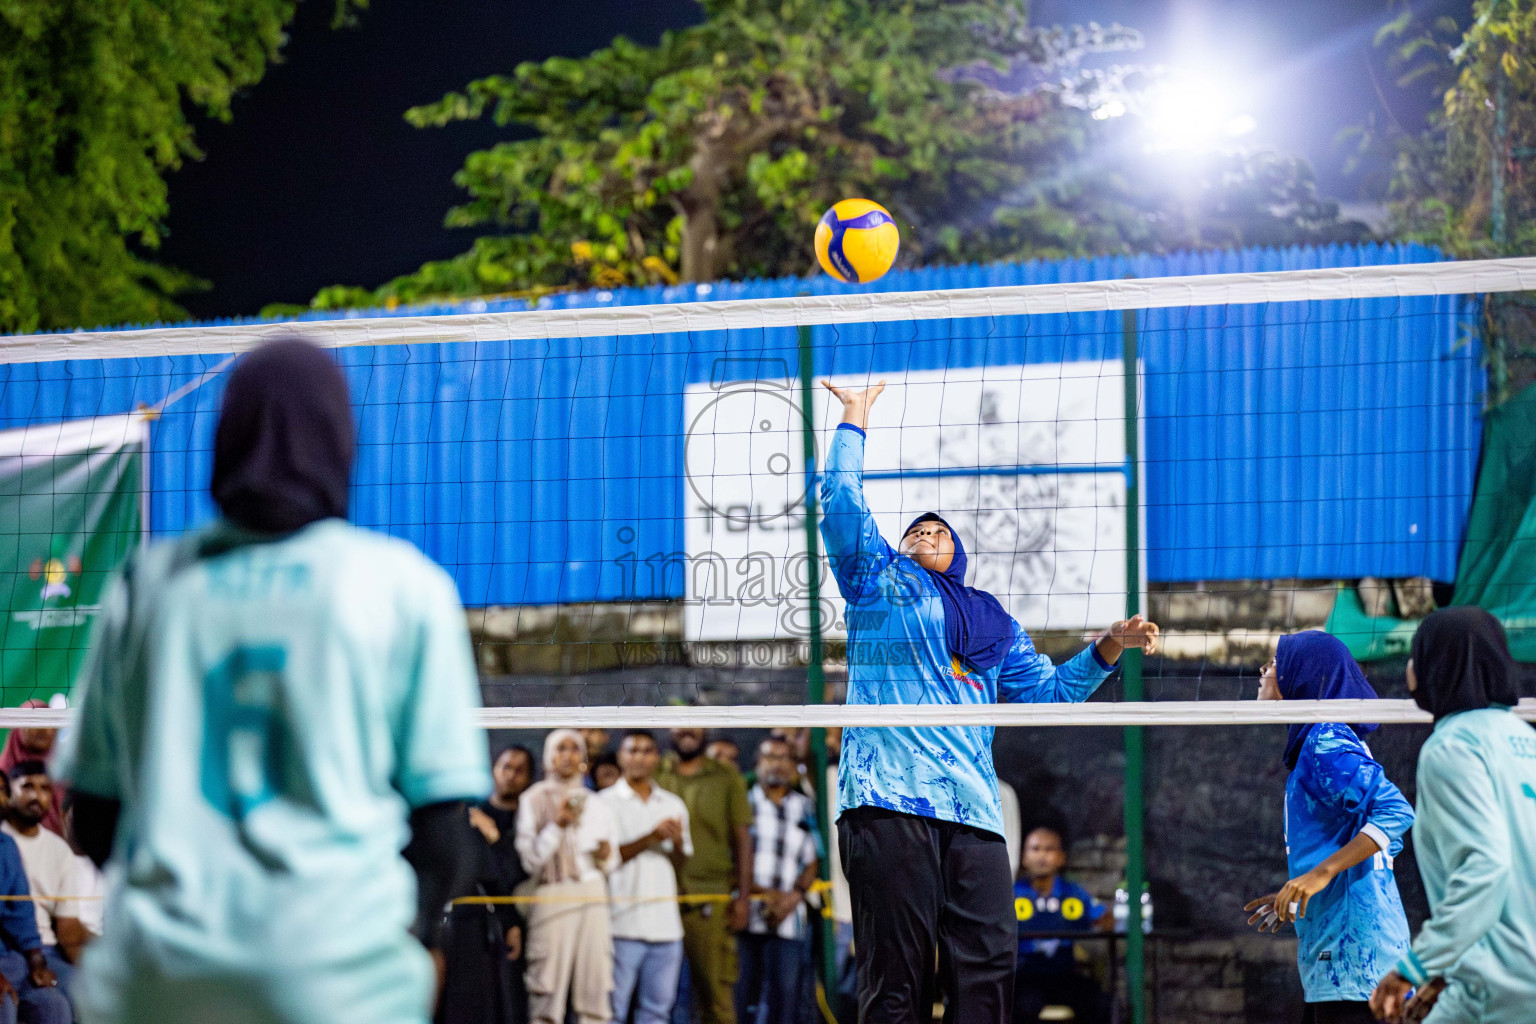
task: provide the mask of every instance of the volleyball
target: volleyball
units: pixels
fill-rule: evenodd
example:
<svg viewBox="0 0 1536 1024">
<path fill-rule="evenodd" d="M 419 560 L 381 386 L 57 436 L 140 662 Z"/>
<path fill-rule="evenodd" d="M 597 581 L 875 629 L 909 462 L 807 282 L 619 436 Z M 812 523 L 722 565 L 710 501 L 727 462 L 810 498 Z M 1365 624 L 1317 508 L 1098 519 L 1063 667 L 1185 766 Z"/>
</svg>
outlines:
<svg viewBox="0 0 1536 1024">
<path fill-rule="evenodd" d="M 882 277 L 893 265 L 899 249 L 899 231 L 890 213 L 877 203 L 865 199 L 853 198 L 840 201 L 827 210 L 818 223 L 814 238 L 815 252 L 820 265 L 827 273 L 840 281 L 852 283 L 867 283 Z"/>
</svg>

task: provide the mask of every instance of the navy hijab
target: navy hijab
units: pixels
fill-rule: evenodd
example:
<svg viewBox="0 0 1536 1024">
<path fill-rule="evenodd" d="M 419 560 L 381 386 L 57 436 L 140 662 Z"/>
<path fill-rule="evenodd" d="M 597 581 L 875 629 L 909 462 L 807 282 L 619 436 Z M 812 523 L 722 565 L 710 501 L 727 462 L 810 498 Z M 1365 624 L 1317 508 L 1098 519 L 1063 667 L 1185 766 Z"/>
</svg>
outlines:
<svg viewBox="0 0 1536 1024">
<path fill-rule="evenodd" d="M 925 570 L 938 588 L 944 610 L 946 644 L 951 653 L 976 670 L 985 671 L 1001 664 L 1011 647 L 1013 636 L 1012 619 L 993 595 L 964 584 L 967 558 L 961 539 L 948 522 L 934 512 L 916 517 L 902 536 L 924 521 L 936 522 L 948 529 L 953 539 L 955 550 L 951 563 L 944 572 Z"/>
<path fill-rule="evenodd" d="M 1281 637 L 1277 646 L 1276 665 L 1280 693 L 1285 700 L 1375 699 L 1379 696 L 1366 679 L 1345 644 L 1336 637 L 1317 629 Z M 1296 723 L 1289 726 L 1284 760 L 1288 768 L 1294 769 L 1308 734 L 1316 723 Z M 1379 728 L 1375 723 L 1351 724 L 1350 728 L 1360 737 Z"/>
</svg>

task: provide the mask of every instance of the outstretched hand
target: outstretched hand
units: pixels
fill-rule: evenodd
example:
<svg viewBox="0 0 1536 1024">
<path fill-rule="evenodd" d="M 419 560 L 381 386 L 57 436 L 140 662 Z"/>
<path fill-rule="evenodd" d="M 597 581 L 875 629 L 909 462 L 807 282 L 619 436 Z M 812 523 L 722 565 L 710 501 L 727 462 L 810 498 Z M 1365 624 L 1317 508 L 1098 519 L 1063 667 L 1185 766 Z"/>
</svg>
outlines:
<svg viewBox="0 0 1536 1024">
<path fill-rule="evenodd" d="M 870 408 L 887 385 L 884 379 L 864 389 L 842 388 L 835 386 L 828 379 L 823 379 L 821 384 L 842 403 L 843 411 L 842 421 L 867 430 L 868 413 Z"/>
<path fill-rule="evenodd" d="M 1157 651 L 1160 632 L 1158 625 L 1138 613 L 1127 620 L 1116 621 L 1097 641 L 1098 651 L 1107 664 L 1114 665 L 1126 648 L 1139 648 L 1147 655 L 1152 655 Z"/>
</svg>

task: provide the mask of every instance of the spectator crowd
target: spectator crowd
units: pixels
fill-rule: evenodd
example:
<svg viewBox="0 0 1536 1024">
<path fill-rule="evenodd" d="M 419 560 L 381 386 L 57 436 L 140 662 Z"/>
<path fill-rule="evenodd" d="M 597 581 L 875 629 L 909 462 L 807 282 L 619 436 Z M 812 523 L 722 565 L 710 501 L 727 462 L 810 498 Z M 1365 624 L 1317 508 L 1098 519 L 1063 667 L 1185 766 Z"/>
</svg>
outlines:
<svg viewBox="0 0 1536 1024">
<path fill-rule="evenodd" d="M 808 1024 L 816 1019 L 813 942 L 821 895 L 814 890 L 823 856 L 811 784 L 803 770 L 804 738 L 778 730 L 758 745 L 750 773 L 739 771 L 740 748 L 730 739 L 682 727 L 665 738 L 643 730 L 625 732 L 614 749 L 605 729 L 553 729 L 539 754 L 516 745 L 498 752 L 493 762 L 494 793 L 467 814 L 481 851 L 473 894 L 524 899 L 457 903 L 450 910 L 444 945 L 446 967 L 438 1020 L 450 1024 L 605 1024 L 611 1020 L 644 1024 Z"/>
<path fill-rule="evenodd" d="M 739 770 L 740 746 L 730 737 L 682 727 L 662 740 L 649 731 L 629 731 L 613 747 L 605 729 L 553 729 L 538 756 L 525 746 L 508 746 L 492 759 L 493 793 L 468 811 L 465 825 L 479 854 L 469 895 L 520 900 L 457 901 L 447 912 L 439 1024 L 811 1024 L 822 1019 L 815 988 L 819 928 L 832 928 L 846 976 L 851 929 L 844 900 L 827 900 L 816 884 L 824 857 L 804 730 L 775 730 L 757 746 L 749 772 Z M 102 875 L 74 843 L 68 795 L 47 774 L 55 729 L 16 729 L 0 753 L 0 1024 L 73 1024 L 70 984 L 82 949 L 101 932 Z M 1098 999 L 1072 962 L 1069 945 L 1043 946 L 1023 938 L 1030 920 L 1063 926 L 1060 836 L 1041 829 L 1028 837 L 1019 891 L 1020 963 L 1034 967 L 1023 989 L 1078 1007 L 1080 1020 L 1094 1019 Z M 1072 887 L 1087 905 L 1082 924 L 1100 920 L 1103 909 Z M 1009 818 L 1010 846 L 1018 848 L 1016 810 Z"/>
<path fill-rule="evenodd" d="M 102 878 L 92 861 L 81 853 L 74 840 L 68 794 L 50 778 L 47 764 L 58 735 L 54 729 L 15 729 L 0 752 L 0 892 L 0 1024 L 71 1024 L 74 1018 L 70 996 L 75 967 L 85 946 L 101 933 Z M 45 706 L 40 700 L 23 706 Z"/>
<path fill-rule="evenodd" d="M 814 781 L 808 772 L 807 730 L 775 730 L 756 747 L 748 771 L 740 771 L 741 748 L 732 737 L 682 727 L 663 737 L 637 729 L 614 740 L 604 729 L 553 729 L 539 754 L 523 746 L 508 746 L 493 758 L 494 793 L 467 814 L 481 854 L 473 895 L 523 898 L 513 902 L 457 903 L 448 914 L 445 986 L 436 1019 L 442 1024 L 810 1024 L 823 1020 L 816 989 L 820 929 L 833 929 L 842 975 L 839 992 L 826 994 L 832 1008 L 852 999 L 851 924 L 840 866 L 833 855 L 830 901 L 816 884 L 826 854 L 817 822 Z M 1044 1005 L 1070 1005 L 1080 1021 L 1100 1020 L 1107 1004 L 1068 940 L 1027 938 L 1035 931 L 1057 933 L 1109 926 L 1106 908 L 1059 874 L 1066 860 L 1060 830 L 1042 827 L 1022 836 L 1016 794 L 1002 782 L 1008 845 L 1020 878 L 1016 886 L 1020 969 L 1016 1023 L 1033 1022 Z M 831 730 L 831 754 L 836 758 L 837 730 Z M 835 763 L 825 784 L 835 787 Z"/>
</svg>

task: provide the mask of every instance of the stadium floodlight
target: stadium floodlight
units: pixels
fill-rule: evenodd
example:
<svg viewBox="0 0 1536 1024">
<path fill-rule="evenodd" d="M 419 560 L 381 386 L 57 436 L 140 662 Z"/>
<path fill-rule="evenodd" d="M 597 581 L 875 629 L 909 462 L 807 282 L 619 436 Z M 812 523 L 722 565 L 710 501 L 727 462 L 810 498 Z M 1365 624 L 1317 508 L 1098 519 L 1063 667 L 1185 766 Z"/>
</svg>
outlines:
<svg viewBox="0 0 1536 1024">
<path fill-rule="evenodd" d="M 1257 126 L 1256 118 L 1238 108 L 1233 90 L 1209 79 L 1194 75 L 1180 75 L 1164 78 L 1149 89 L 1140 102 L 1150 150 L 1193 153 L 1207 152 L 1253 132 Z"/>
</svg>

